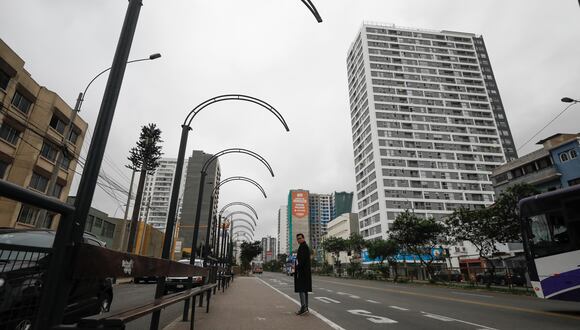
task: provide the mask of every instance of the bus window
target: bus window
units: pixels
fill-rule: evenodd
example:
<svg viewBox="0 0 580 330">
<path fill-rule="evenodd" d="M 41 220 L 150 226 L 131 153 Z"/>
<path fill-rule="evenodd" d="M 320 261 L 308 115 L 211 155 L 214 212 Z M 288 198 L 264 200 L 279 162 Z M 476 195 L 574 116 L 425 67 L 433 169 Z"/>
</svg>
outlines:
<svg viewBox="0 0 580 330">
<path fill-rule="evenodd" d="M 548 213 L 530 217 L 531 241 L 533 248 L 534 258 L 542 257 L 564 252 L 570 249 L 569 242 L 570 242 L 568 230 L 563 215 L 559 213 Z"/>
</svg>

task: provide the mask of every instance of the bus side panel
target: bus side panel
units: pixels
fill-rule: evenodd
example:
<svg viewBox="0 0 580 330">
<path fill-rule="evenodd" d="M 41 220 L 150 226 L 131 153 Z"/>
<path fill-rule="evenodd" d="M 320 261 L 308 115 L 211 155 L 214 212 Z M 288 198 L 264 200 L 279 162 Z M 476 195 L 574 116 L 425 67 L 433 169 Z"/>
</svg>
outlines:
<svg viewBox="0 0 580 330">
<path fill-rule="evenodd" d="M 574 251 L 565 253 L 536 259 L 535 262 L 540 282 L 534 281 L 531 282 L 538 297 L 550 299 L 561 299 L 568 298 L 575 295 L 572 291 L 576 291 L 580 289 L 580 251 Z"/>
</svg>

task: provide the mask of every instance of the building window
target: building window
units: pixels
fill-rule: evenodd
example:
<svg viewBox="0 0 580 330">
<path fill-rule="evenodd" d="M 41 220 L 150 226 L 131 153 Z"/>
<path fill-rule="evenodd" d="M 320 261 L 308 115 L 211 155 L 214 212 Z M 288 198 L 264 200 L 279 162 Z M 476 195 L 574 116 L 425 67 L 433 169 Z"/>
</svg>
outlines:
<svg viewBox="0 0 580 330">
<path fill-rule="evenodd" d="M 20 92 L 16 91 L 12 100 L 11 104 L 23 113 L 27 115 L 32 103 L 32 102 L 21 94 Z"/>
<path fill-rule="evenodd" d="M 59 165 L 60 165 L 61 168 L 65 170 L 68 170 L 72 159 L 65 155 L 63 155 L 63 156 Z"/>
<path fill-rule="evenodd" d="M 94 216 L 93 215 L 89 215 L 87 221 L 85 225 L 85 231 L 87 232 L 91 232 L 93 227 L 94 220 Z"/>
<path fill-rule="evenodd" d="M 55 197 L 60 199 L 61 194 L 64 188 L 64 185 L 63 185 L 56 183 L 54 186 L 53 190 L 51 194 L 51 196 Z"/>
<path fill-rule="evenodd" d="M 2 160 L 0 160 L 0 179 L 4 179 L 7 171 L 10 164 L 9 162 Z"/>
<path fill-rule="evenodd" d="M 97 228 L 101 228 L 102 226 L 103 220 L 99 218 L 96 218 L 96 219 L 94 223 L 94 227 Z"/>
<path fill-rule="evenodd" d="M 4 70 L 0 69 L 0 89 L 7 90 L 8 82 L 9 84 L 10 77 Z"/>
<path fill-rule="evenodd" d="M 567 153 L 565 152 L 561 152 L 563 153 L 560 153 L 559 157 L 562 162 L 567 162 L 569 159 L 569 157 Z"/>
<path fill-rule="evenodd" d="M 106 221 L 104 221 L 104 224 L 101 232 L 101 236 L 109 238 L 113 238 L 115 229 L 115 225 Z"/>
<path fill-rule="evenodd" d="M 19 137 L 20 139 L 21 132 L 4 121 L 0 127 L 0 138 L 4 140 L 10 144 L 15 145 L 17 144 Z"/>
<path fill-rule="evenodd" d="M 40 175 L 35 172 L 33 172 L 29 187 L 41 192 L 45 193 L 48 183 L 49 179 L 44 177 L 45 176 Z"/>
<path fill-rule="evenodd" d="M 68 139 L 71 143 L 76 144 L 77 140 L 79 136 L 79 134 L 76 130 L 72 129 L 71 129 L 69 134 Z"/>
<path fill-rule="evenodd" d="M 18 217 L 17 221 L 21 223 L 34 225 L 36 221 L 36 218 L 38 213 L 38 209 L 31 206 L 30 205 L 22 204 Z"/>
<path fill-rule="evenodd" d="M 52 128 L 61 134 L 65 134 L 64 133 L 66 127 L 66 123 L 62 120 L 55 114 L 53 114 L 51 120 L 49 124 Z"/>
<path fill-rule="evenodd" d="M 44 141 L 40 154 L 45 158 L 53 162 L 56 160 L 57 152 L 57 150 L 55 146 L 50 143 L 46 141 Z"/>
<path fill-rule="evenodd" d="M 569 151 L 569 153 L 570 159 L 574 159 L 577 158 L 577 151 L 573 149 Z"/>
<path fill-rule="evenodd" d="M 56 215 L 55 213 L 47 212 L 45 215 L 44 219 L 41 222 L 39 227 L 41 228 L 45 228 L 49 229 L 53 226 L 52 225 L 54 218 Z"/>
</svg>

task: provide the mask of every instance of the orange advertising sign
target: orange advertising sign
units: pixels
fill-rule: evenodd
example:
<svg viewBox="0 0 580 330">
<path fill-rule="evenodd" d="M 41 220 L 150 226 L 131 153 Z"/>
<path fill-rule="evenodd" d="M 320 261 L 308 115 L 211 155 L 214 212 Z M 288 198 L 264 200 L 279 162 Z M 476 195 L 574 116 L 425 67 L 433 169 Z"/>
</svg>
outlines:
<svg viewBox="0 0 580 330">
<path fill-rule="evenodd" d="M 299 218 L 302 218 L 308 215 L 308 209 L 309 196 L 308 192 L 294 191 L 292 193 L 292 216 Z"/>
</svg>

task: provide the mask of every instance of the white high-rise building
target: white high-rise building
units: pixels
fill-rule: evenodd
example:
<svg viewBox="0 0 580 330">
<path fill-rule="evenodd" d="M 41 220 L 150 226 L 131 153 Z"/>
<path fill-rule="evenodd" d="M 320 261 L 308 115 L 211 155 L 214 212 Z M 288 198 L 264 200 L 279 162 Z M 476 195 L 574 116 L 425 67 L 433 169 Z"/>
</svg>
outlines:
<svg viewBox="0 0 580 330">
<path fill-rule="evenodd" d="M 288 255 L 289 247 L 288 240 L 289 242 L 288 225 L 288 206 L 284 205 L 279 208 L 278 213 L 278 226 L 277 245 L 278 243 L 277 249 L 279 254 L 284 254 Z"/>
<path fill-rule="evenodd" d="M 140 219 L 145 220 L 147 224 L 151 224 L 153 227 L 163 231 L 165 230 L 171 195 L 172 191 L 177 159 L 175 158 L 162 158 L 159 162 L 160 164 L 155 173 L 147 176 L 145 180 L 145 184 L 140 213 Z M 183 196 L 183 192 L 185 187 L 185 181 L 187 165 L 186 159 L 184 166 L 179 196 Z M 180 197 L 178 207 L 177 218 L 179 219 L 181 215 L 182 204 L 182 200 Z"/>
<path fill-rule="evenodd" d="M 469 33 L 446 31 L 430 31 L 397 27 L 390 25 L 364 23 L 348 52 L 347 63 L 356 183 L 356 199 L 358 204 L 360 233 L 366 239 L 386 237 L 397 215 L 408 209 L 419 215 L 440 219 L 460 206 L 482 208 L 493 203 L 494 195 L 490 175 L 493 168 L 517 156 L 503 107 L 482 37 Z"/>
</svg>

